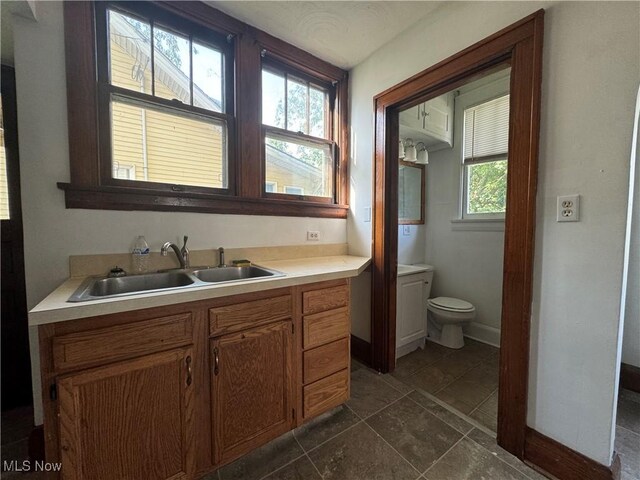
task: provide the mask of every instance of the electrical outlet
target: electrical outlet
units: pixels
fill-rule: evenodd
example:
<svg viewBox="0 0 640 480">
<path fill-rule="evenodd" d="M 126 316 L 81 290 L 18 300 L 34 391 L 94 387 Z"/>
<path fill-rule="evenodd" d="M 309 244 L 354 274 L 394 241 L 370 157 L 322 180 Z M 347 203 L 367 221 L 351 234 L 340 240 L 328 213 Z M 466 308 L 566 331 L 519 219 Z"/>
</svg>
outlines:
<svg viewBox="0 0 640 480">
<path fill-rule="evenodd" d="M 402 228 L 403 236 L 409 236 L 411 233 L 411 225 L 403 225 L 403 230 Z"/>
<path fill-rule="evenodd" d="M 579 221 L 580 205 L 580 196 L 576 194 L 577 195 L 557 196 L 557 222 L 575 222 Z"/>
<path fill-rule="evenodd" d="M 318 231 L 307 231 L 307 240 L 310 241 L 319 241 L 320 237 L 320 232 Z"/>
</svg>

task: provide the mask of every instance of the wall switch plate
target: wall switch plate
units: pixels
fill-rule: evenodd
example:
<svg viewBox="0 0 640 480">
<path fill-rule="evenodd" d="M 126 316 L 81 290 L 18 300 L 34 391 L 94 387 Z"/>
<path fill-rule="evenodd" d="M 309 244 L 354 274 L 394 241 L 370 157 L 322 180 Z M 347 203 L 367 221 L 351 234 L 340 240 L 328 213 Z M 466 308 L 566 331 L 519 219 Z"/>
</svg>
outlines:
<svg viewBox="0 0 640 480">
<path fill-rule="evenodd" d="M 367 222 L 371 222 L 371 217 L 372 211 L 371 207 L 365 207 L 364 210 L 364 222 L 369 223 Z"/>
<path fill-rule="evenodd" d="M 580 215 L 580 195 L 576 194 L 575 195 L 559 196 L 557 198 L 557 222 L 575 222 L 579 221 Z"/>
<path fill-rule="evenodd" d="M 409 236 L 411 233 L 411 225 L 403 225 L 402 232 L 403 232 L 403 236 Z"/>
<path fill-rule="evenodd" d="M 310 241 L 319 241 L 320 237 L 320 232 L 318 231 L 307 231 L 307 240 Z"/>
</svg>

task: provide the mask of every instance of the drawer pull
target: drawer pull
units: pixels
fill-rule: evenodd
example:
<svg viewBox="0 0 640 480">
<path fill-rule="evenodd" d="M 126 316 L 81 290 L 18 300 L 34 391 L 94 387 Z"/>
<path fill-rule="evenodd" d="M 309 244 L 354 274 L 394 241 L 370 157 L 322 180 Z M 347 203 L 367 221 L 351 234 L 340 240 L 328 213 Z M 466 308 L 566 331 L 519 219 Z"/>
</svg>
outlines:
<svg viewBox="0 0 640 480">
<path fill-rule="evenodd" d="M 191 356 L 187 356 L 185 362 L 186 362 L 187 370 L 187 375 L 186 382 L 187 386 L 190 386 L 192 382 L 192 358 Z"/>
<path fill-rule="evenodd" d="M 214 354 L 214 375 L 216 375 L 217 376 L 219 372 L 219 357 L 218 348 L 214 348 L 213 352 Z"/>
</svg>

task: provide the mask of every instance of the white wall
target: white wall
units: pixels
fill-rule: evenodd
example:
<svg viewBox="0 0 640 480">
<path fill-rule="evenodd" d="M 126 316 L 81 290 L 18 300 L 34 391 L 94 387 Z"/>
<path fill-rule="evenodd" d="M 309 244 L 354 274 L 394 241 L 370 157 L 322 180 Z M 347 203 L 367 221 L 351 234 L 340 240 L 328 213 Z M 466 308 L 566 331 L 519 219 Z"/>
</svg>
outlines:
<svg viewBox="0 0 640 480">
<path fill-rule="evenodd" d="M 373 141 L 372 96 L 541 8 L 546 8 L 542 114 L 533 312 L 532 317 L 528 425 L 605 465 L 611 460 L 617 342 L 627 181 L 634 98 L 639 76 L 640 47 L 639 43 L 640 3 L 589 2 L 448 2 L 372 55 L 351 71 L 351 121 L 355 146 L 350 179 L 358 198 L 347 225 L 351 252 L 370 253 L 371 224 L 363 220 L 364 207 L 371 204 Z M 555 222 L 556 195 L 575 193 L 582 194 L 582 217 L 580 223 L 560 224 Z"/>
<path fill-rule="evenodd" d="M 630 169 L 634 174 L 630 181 L 631 192 L 629 201 L 630 215 L 630 220 L 628 236 L 629 240 L 628 249 L 626 296 L 624 307 L 624 320 L 622 362 L 633 366 L 640 367 L 640 148 L 636 144 L 635 155 L 630 159 L 633 163 Z M 636 118 L 636 136 L 640 135 L 640 118 Z M 640 108 L 640 91 L 636 107 L 636 113 Z"/>
<path fill-rule="evenodd" d="M 15 17 L 14 30 L 15 65 L 17 86 L 18 120 L 22 191 L 27 302 L 30 309 L 68 277 L 68 255 L 80 254 L 129 252 L 136 235 L 144 234 L 153 250 L 158 250 L 164 241 L 176 241 L 186 234 L 190 236 L 189 245 L 192 249 L 227 247 L 293 245 L 306 243 L 306 230 L 321 231 L 321 243 L 346 243 L 346 221 L 330 219 L 220 215 L 188 213 L 130 212 L 65 209 L 63 192 L 57 188 L 56 182 L 69 182 L 68 136 L 66 118 L 66 91 L 62 5 L 58 2 L 38 2 L 38 23 Z M 32 356 L 36 401 L 38 401 L 39 366 L 37 357 Z M 32 351 L 38 347 L 32 332 Z M 40 415 L 35 419 L 40 424 Z"/>
</svg>

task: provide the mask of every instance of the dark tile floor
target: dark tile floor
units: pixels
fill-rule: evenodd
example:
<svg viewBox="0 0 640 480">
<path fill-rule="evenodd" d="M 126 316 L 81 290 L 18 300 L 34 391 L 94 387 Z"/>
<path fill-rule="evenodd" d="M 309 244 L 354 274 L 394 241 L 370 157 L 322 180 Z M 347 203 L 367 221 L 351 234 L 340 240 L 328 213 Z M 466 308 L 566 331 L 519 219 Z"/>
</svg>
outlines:
<svg viewBox="0 0 640 480">
<path fill-rule="evenodd" d="M 619 394 L 616 431 L 615 450 L 620 456 L 622 468 L 622 473 L 621 480 L 640 480 L 640 393 L 633 392 L 628 390 L 621 389 Z"/>
<path fill-rule="evenodd" d="M 456 350 L 446 348 L 428 341 L 424 349 L 419 349 L 399 359 L 393 377 L 410 387 L 422 392 L 431 394 L 459 412 L 470 417 L 493 432 L 497 430 L 498 371 L 499 373 L 499 349 L 489 345 L 465 338 L 465 347 Z"/>
<path fill-rule="evenodd" d="M 33 409 L 30 407 L 24 407 L 2 413 L 0 420 L 1 443 L 0 452 L 1 461 L 10 460 L 17 460 L 19 464 L 28 459 L 28 438 L 33 428 Z M 2 479 L 31 480 L 39 480 L 44 478 L 44 474 L 37 472 L 4 472 L 2 463 L 0 463 L 0 476 Z"/>
<path fill-rule="evenodd" d="M 537 480 L 545 478 L 499 447 L 490 431 L 475 421 L 457 414 L 440 399 L 425 392 L 420 392 L 395 376 L 379 374 L 353 361 L 351 397 L 347 403 L 262 447 L 209 476 L 206 480 L 322 480 L 434 480 L 485 479 Z M 486 355 L 481 346 L 472 349 L 484 359 Z M 418 364 L 422 361 L 413 356 L 411 361 Z M 488 400 L 493 390 L 486 396 Z"/>
<path fill-rule="evenodd" d="M 492 432 L 473 417 L 468 417 L 457 412 L 435 395 L 417 390 L 398 378 L 404 375 L 380 375 L 354 361 L 352 369 L 352 396 L 346 405 L 337 408 L 290 432 L 208 476 L 207 480 L 442 480 L 482 479 L 541 480 L 545 478 L 499 447 Z M 622 390 L 619 399 L 616 450 L 620 455 L 623 467 L 622 480 L 640 480 L 640 394 Z M 26 459 L 27 437 L 31 429 L 32 415 L 30 408 L 2 414 L 2 459 Z M 32 480 L 42 478 L 34 474 L 2 474 L 1 478 Z M 418 366 L 410 376 L 429 365 L 420 365 L 422 358 L 412 354 L 405 362 Z M 482 347 L 472 347 L 483 359 L 466 372 L 488 362 Z M 437 348 L 433 348 L 424 356 L 434 356 Z M 495 396 L 492 391 L 485 403 Z"/>
</svg>

